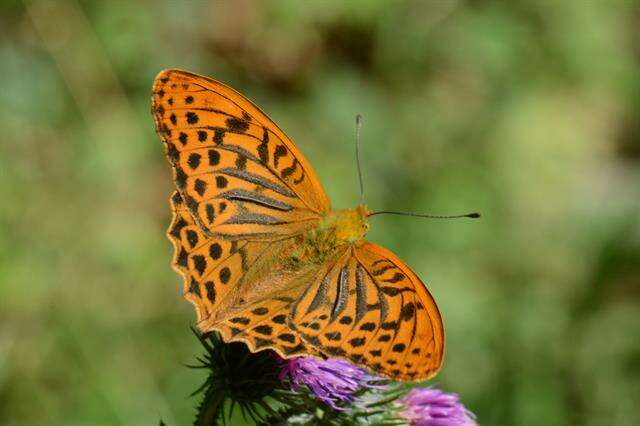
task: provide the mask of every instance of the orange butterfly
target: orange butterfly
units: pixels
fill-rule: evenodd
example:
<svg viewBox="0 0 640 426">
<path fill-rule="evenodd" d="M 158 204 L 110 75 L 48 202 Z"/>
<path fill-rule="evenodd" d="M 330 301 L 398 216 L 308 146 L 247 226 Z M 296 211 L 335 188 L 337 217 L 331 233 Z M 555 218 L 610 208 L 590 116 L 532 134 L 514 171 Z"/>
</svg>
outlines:
<svg viewBox="0 0 640 426">
<path fill-rule="evenodd" d="M 185 298 L 195 305 L 200 330 L 220 332 L 225 341 L 243 341 L 254 351 L 269 348 L 286 358 L 303 355 L 342 357 L 363 365 L 378 374 L 398 380 L 424 380 L 435 376 L 443 363 L 444 339 L 442 319 L 435 302 L 423 283 L 407 265 L 387 249 L 365 240 L 370 212 L 364 205 L 344 210 L 332 210 L 326 194 L 310 164 L 284 132 L 255 105 L 236 91 L 217 81 L 180 70 L 164 70 L 156 78 L 153 85 L 152 110 L 156 127 L 172 167 L 177 190 L 171 198 L 174 215 L 168 234 L 175 247 L 174 266 L 183 277 Z"/>
</svg>

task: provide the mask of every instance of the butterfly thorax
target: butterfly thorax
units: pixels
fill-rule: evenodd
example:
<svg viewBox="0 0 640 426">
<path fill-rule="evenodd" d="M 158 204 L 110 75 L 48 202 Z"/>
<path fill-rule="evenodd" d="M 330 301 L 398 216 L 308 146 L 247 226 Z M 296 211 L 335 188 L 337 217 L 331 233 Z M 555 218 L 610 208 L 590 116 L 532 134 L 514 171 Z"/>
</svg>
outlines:
<svg viewBox="0 0 640 426">
<path fill-rule="evenodd" d="M 365 236 L 369 229 L 368 217 L 369 212 L 365 205 L 360 205 L 355 208 L 333 211 L 326 215 L 315 230 L 321 237 L 334 239 L 337 245 L 350 244 L 360 240 Z"/>
<path fill-rule="evenodd" d="M 368 218 L 369 212 L 364 204 L 355 208 L 332 211 L 322 218 L 316 227 L 299 237 L 297 248 L 291 256 L 289 264 L 295 269 L 297 265 L 312 263 L 323 263 L 329 258 L 342 253 L 345 246 L 353 244 L 362 239 L 369 229 Z"/>
</svg>

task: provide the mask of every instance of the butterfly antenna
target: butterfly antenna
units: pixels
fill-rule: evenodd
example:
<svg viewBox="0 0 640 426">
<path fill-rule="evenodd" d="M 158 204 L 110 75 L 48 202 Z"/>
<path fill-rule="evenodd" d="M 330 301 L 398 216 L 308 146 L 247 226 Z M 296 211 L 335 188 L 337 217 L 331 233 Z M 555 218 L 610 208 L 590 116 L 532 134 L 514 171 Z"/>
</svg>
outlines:
<svg viewBox="0 0 640 426">
<path fill-rule="evenodd" d="M 377 211 L 369 214 L 368 216 L 371 216 L 383 214 L 387 214 L 418 217 L 436 219 L 444 219 L 467 218 L 479 218 L 481 217 L 480 213 L 475 212 L 466 214 L 456 215 L 436 215 L 420 214 L 409 212 L 387 211 Z"/>
<path fill-rule="evenodd" d="M 360 192 L 361 199 L 359 204 L 364 204 L 364 193 L 362 173 L 361 169 L 360 160 L 359 149 L 360 133 L 362 125 L 363 120 L 361 115 L 357 113 L 356 118 L 356 138 L 355 143 L 356 159 L 358 175 L 359 180 Z"/>
</svg>

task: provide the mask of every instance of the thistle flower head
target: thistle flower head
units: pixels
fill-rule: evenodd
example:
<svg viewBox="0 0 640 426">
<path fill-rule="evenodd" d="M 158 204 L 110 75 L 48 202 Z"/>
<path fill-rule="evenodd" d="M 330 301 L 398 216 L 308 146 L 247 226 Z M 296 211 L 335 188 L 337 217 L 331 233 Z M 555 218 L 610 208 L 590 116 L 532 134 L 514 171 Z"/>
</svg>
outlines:
<svg viewBox="0 0 640 426">
<path fill-rule="evenodd" d="M 284 365 L 280 373 L 280 378 L 283 382 L 288 378 L 292 389 L 297 390 L 301 385 L 306 385 L 317 398 L 335 410 L 343 411 L 339 404 L 344 402 L 349 403 L 354 401 L 356 392 L 362 389 L 381 388 L 386 387 L 380 383 L 382 379 L 368 374 L 365 370 L 354 365 L 347 361 L 336 358 L 330 358 L 326 360 L 321 360 L 314 357 L 299 357 L 283 361 Z"/>
<path fill-rule="evenodd" d="M 399 401 L 406 406 L 406 410 L 401 413 L 409 421 L 412 426 L 477 426 L 475 417 L 460 401 L 458 395 L 454 393 L 447 393 L 437 389 L 431 388 L 414 388 Z"/>
</svg>

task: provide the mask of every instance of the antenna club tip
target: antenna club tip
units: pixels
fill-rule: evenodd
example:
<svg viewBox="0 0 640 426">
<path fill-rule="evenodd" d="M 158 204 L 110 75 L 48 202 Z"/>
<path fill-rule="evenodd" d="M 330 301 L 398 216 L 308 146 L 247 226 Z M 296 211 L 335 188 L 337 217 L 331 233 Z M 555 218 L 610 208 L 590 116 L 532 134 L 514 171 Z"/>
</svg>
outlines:
<svg viewBox="0 0 640 426">
<path fill-rule="evenodd" d="M 358 123 L 358 124 L 363 121 L 363 118 L 361 114 L 357 114 L 355 118 L 356 119 L 356 123 Z"/>
<path fill-rule="evenodd" d="M 472 213 L 471 213 L 467 216 L 470 218 L 480 218 L 481 216 L 481 214 L 476 212 Z"/>
</svg>

